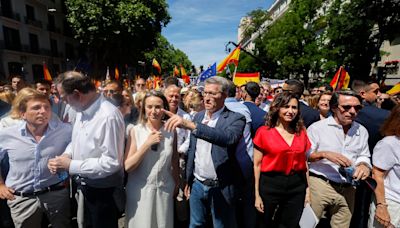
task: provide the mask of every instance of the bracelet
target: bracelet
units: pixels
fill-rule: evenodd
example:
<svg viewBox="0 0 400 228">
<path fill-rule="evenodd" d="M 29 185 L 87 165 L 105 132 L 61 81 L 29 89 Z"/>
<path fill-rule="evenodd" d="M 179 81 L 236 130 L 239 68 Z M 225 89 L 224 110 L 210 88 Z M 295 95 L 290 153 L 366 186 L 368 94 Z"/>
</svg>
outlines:
<svg viewBox="0 0 400 228">
<path fill-rule="evenodd" d="M 376 207 L 381 206 L 386 207 L 389 205 L 386 203 L 378 203 L 377 202 Z"/>
</svg>

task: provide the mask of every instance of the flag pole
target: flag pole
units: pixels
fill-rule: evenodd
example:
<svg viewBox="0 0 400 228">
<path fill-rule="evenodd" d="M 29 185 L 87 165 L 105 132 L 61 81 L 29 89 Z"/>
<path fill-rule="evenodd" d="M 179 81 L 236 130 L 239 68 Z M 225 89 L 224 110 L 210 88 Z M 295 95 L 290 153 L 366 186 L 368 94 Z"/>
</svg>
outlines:
<svg viewBox="0 0 400 228">
<path fill-rule="evenodd" d="M 236 75 L 237 69 L 237 65 L 235 65 L 234 73 L 233 74 L 232 81 L 234 81 Z M 228 67 L 229 67 L 229 66 L 228 65 Z"/>
</svg>

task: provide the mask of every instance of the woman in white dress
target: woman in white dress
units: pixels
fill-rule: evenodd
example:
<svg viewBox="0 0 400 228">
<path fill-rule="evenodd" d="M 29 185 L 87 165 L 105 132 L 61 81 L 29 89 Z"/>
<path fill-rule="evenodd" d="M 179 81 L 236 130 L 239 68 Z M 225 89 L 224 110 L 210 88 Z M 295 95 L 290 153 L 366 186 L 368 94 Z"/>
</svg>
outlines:
<svg viewBox="0 0 400 228">
<path fill-rule="evenodd" d="M 385 137 L 377 143 L 373 151 L 372 160 L 373 164 L 372 177 L 377 181 L 377 186 L 374 191 L 375 197 L 370 206 L 370 217 L 368 226 L 369 228 L 400 227 L 400 127 L 400 103 L 392 109 L 391 113 L 381 128 L 381 132 Z"/>
<path fill-rule="evenodd" d="M 146 94 L 140 111 L 139 122 L 131 129 L 126 148 L 125 155 L 125 169 L 128 173 L 128 180 L 126 186 L 126 227 L 133 228 L 172 228 L 174 215 L 173 210 L 174 203 L 173 198 L 178 176 L 178 156 L 176 146 L 176 138 L 175 133 L 171 133 L 164 130 L 163 125 L 164 114 L 162 109 L 168 110 L 168 103 L 162 93 L 153 91 Z"/>
</svg>

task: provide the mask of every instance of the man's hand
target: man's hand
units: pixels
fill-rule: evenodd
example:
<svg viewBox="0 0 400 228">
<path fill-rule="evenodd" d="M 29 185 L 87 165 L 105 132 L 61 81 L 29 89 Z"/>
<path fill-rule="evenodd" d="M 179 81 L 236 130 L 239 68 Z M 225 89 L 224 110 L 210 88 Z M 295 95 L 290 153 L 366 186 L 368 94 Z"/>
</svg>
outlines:
<svg viewBox="0 0 400 228">
<path fill-rule="evenodd" d="M 164 114 L 168 116 L 169 118 L 166 122 L 164 126 L 165 130 L 171 132 L 172 132 L 178 127 L 187 129 L 192 130 L 196 128 L 196 125 L 192 122 L 188 120 L 183 119 L 182 117 L 178 115 L 164 109 L 163 110 Z"/>
<path fill-rule="evenodd" d="M 13 196 L 14 190 L 8 187 L 4 184 L 0 184 L 0 199 L 10 200 L 14 200 L 15 198 L 14 194 Z"/>
<path fill-rule="evenodd" d="M 326 151 L 324 152 L 324 158 L 325 158 L 338 165 L 344 167 L 348 167 L 352 165 L 352 161 L 343 155 L 339 153 Z"/>
<path fill-rule="evenodd" d="M 191 190 L 189 185 L 187 183 L 184 189 L 184 194 L 187 200 L 189 200 L 190 196 L 190 192 Z"/>
<path fill-rule="evenodd" d="M 68 171 L 69 169 L 70 164 L 71 160 L 72 159 L 67 156 L 56 156 L 55 158 L 51 159 L 49 159 L 48 166 L 49 169 L 52 174 L 56 174 L 57 172 L 61 170 L 65 170 Z"/>
<path fill-rule="evenodd" d="M 357 180 L 364 180 L 370 175 L 370 171 L 369 167 L 365 166 L 367 165 L 361 164 L 357 166 L 356 166 L 353 176 L 354 179 Z"/>
</svg>

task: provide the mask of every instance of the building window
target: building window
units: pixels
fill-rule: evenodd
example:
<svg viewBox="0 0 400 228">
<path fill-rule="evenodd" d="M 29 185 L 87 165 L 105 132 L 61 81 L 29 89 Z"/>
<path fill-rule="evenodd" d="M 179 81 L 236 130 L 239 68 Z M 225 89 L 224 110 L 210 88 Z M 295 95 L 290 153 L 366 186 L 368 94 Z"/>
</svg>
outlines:
<svg viewBox="0 0 400 228">
<path fill-rule="evenodd" d="M 34 34 L 32 34 L 30 33 L 29 35 L 30 49 L 32 53 L 37 53 L 35 54 L 39 53 L 39 47 L 38 36 Z"/>
<path fill-rule="evenodd" d="M 48 30 L 54 32 L 55 32 L 56 28 L 55 23 L 55 16 L 51 14 L 48 14 Z"/>
<path fill-rule="evenodd" d="M 22 67 L 23 67 L 22 63 L 16 62 L 8 62 L 8 65 L 9 75 L 22 75 Z"/>
<path fill-rule="evenodd" d="M 69 43 L 65 43 L 65 50 L 66 58 L 70 59 L 74 59 L 75 58 L 74 49 L 73 45 Z"/>
<path fill-rule="evenodd" d="M 21 45 L 19 31 L 15 29 L 9 28 L 5 26 L 3 26 L 4 39 L 5 43 L 5 48 L 7 49 L 20 51 L 21 49 Z"/>
<path fill-rule="evenodd" d="M 39 80 L 45 79 L 44 78 L 43 66 L 39 64 L 33 64 L 32 67 L 32 72 L 34 81 Z"/>
<path fill-rule="evenodd" d="M 30 6 L 31 5 L 26 5 L 26 16 L 27 20 L 35 21 L 35 18 L 34 7 Z"/>
<path fill-rule="evenodd" d="M 50 44 L 51 52 L 52 56 L 56 57 L 58 56 L 58 52 L 57 41 L 53 39 L 50 39 Z"/>
<path fill-rule="evenodd" d="M 13 11 L 12 10 L 11 1 L 9 0 L 1 0 L 1 15 L 5 16 L 6 17 L 12 18 Z"/>
</svg>

